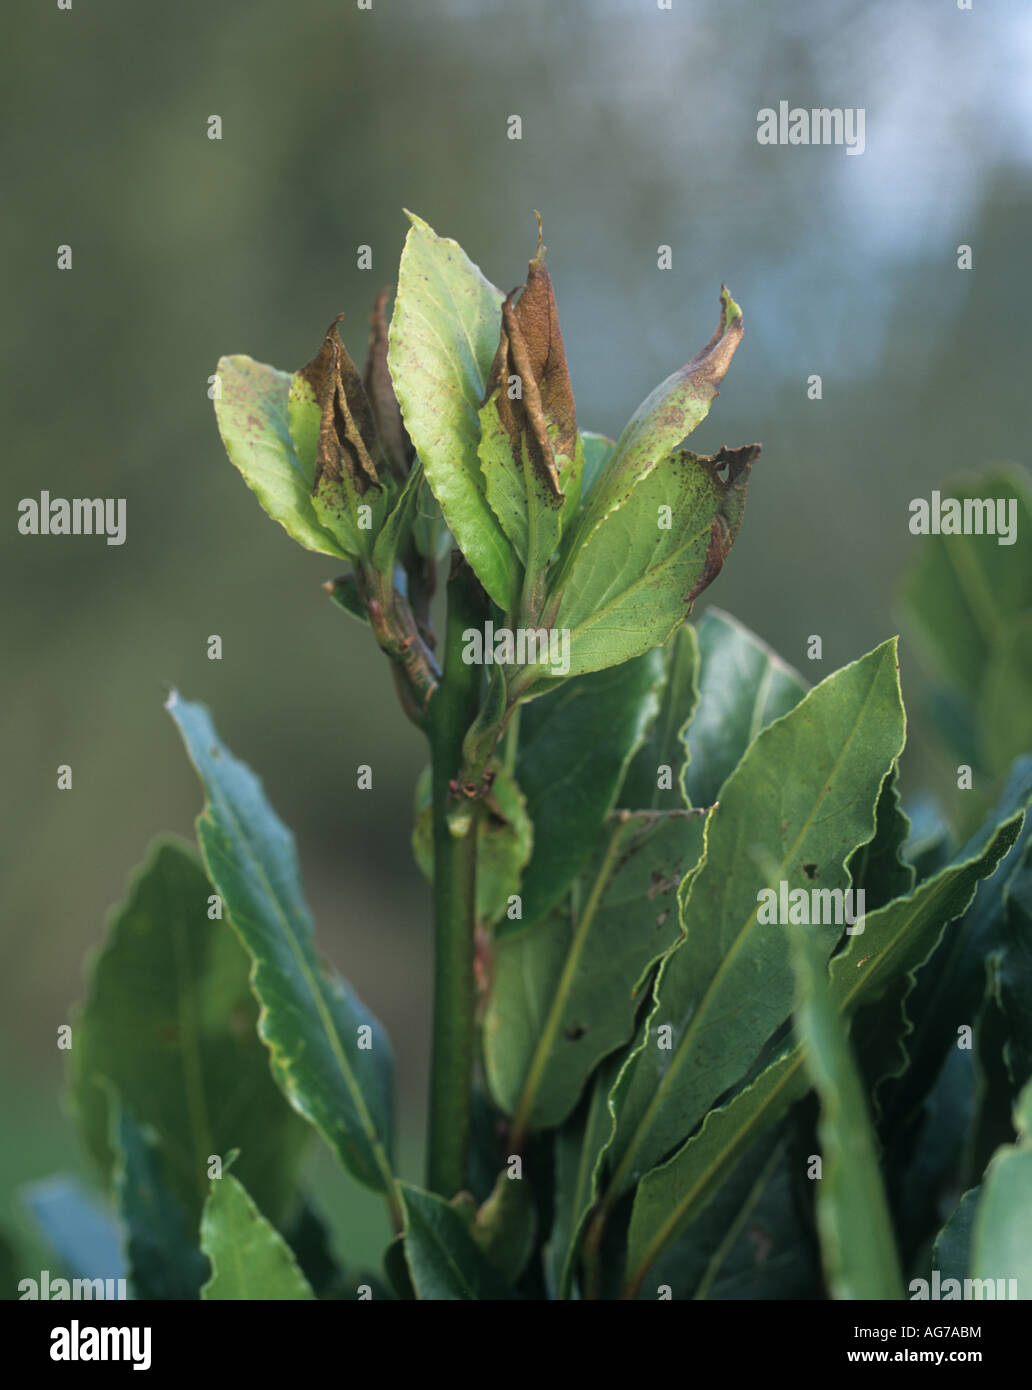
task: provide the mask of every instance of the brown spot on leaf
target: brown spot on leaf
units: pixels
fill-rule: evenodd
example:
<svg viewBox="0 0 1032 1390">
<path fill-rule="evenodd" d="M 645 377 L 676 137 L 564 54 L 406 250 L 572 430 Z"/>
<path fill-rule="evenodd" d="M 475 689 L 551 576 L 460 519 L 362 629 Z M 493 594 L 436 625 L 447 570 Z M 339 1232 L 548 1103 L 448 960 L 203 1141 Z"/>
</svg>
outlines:
<svg viewBox="0 0 1032 1390">
<path fill-rule="evenodd" d="M 370 485 L 380 488 L 379 470 L 383 463 L 373 410 L 357 371 L 338 335 L 337 324 L 344 315 L 338 315 L 328 328 L 318 354 L 298 372 L 310 384 L 321 413 L 313 492 L 325 491 L 325 483 L 339 482 L 345 474 L 358 495 L 363 495 Z"/>
<path fill-rule="evenodd" d="M 382 289 L 377 297 L 370 318 L 370 334 L 363 380 L 363 385 L 373 413 L 377 433 L 389 465 L 399 479 L 404 479 L 409 473 L 415 452 L 405 428 L 388 366 L 388 327 L 384 312 L 391 290 L 389 286 Z"/>
<path fill-rule="evenodd" d="M 573 462 L 577 441 L 575 406 L 559 323 L 553 286 L 545 265 L 539 216 L 539 238 L 537 252 L 529 264 L 528 278 L 514 305 L 514 290 L 503 303 L 500 340 L 489 378 L 485 401 L 495 397 L 500 419 L 510 438 L 515 463 L 522 467 L 522 442 L 525 438 L 528 454 L 546 500 L 558 506 L 564 499 L 557 461 L 560 455 Z M 520 377 L 521 399 L 510 400 L 507 392 L 510 377 Z"/>
<path fill-rule="evenodd" d="M 575 1041 L 586 1034 L 588 1030 L 581 1024 L 574 1022 L 565 1028 L 565 1037 L 571 1041 Z"/>
<path fill-rule="evenodd" d="M 814 863 L 805 863 L 801 866 L 804 873 L 808 879 L 812 880 L 816 878 L 818 874 L 818 866 Z"/>
</svg>

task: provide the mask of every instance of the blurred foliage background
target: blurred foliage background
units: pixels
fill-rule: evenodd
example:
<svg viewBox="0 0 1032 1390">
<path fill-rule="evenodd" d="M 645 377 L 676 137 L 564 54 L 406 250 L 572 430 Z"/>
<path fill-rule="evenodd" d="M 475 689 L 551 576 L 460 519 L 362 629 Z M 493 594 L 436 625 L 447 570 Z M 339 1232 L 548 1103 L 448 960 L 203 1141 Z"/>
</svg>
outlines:
<svg viewBox="0 0 1032 1390">
<path fill-rule="evenodd" d="M 352 355 L 363 359 L 372 298 L 395 274 L 410 207 L 451 237 L 506 291 L 523 280 L 540 209 L 582 427 L 615 435 L 644 395 L 709 339 L 724 279 L 745 310 L 746 340 L 694 448 L 763 440 L 742 536 L 708 600 L 732 611 L 815 681 L 898 629 L 898 584 L 921 542 L 908 534 L 908 503 L 960 473 L 1028 458 L 1028 254 L 1032 189 L 1032 14 L 1024 0 L 982 0 L 968 13 L 949 0 L 802 0 L 780 7 L 748 0 L 570 0 L 378 0 L 363 12 L 351 0 L 75 1 L 72 10 L 18 0 L 7 9 L 3 75 L 4 252 L 11 269 L 4 349 L 8 399 L 2 536 L 4 833 L 0 1098 L 4 1122 L 0 1223 L 27 1236 L 14 1187 L 56 1169 L 86 1169 L 59 1100 L 63 1069 L 55 1032 L 82 991 L 82 962 L 151 836 L 167 828 L 190 834 L 201 794 L 162 705 L 169 683 L 209 705 L 226 742 L 262 775 L 275 807 L 295 832 L 323 947 L 394 1037 L 406 1176 L 416 1176 L 429 1038 L 428 895 L 408 855 L 413 782 L 425 760 L 420 738 L 398 714 L 387 669 L 365 633 L 320 592 L 333 563 L 302 551 L 268 521 L 222 452 L 206 390 L 219 354 L 242 351 L 286 369 L 309 360 L 335 312 Z M 18 536 L 17 502 L 40 493 L 127 498 L 128 542 Z M 866 108 L 866 149 L 759 146 L 755 113 L 784 99 L 792 105 Z M 953 771 L 921 719 L 924 675 L 904 627 L 903 679 L 911 720 L 903 789 L 957 800 Z M 374 1257 L 383 1227 L 354 1216 L 349 1185 L 321 1158 L 313 1175 L 348 1262 Z M 823 636 L 823 662 L 806 661 L 808 635 Z M 356 790 L 357 764 L 373 766 L 373 790 Z M 74 790 L 56 790 L 59 763 L 73 766 Z M 373 271 L 356 269 L 358 245 L 373 247 Z M 207 637 L 222 636 L 223 661 L 207 661 Z M 58 245 L 73 247 L 73 270 L 56 269 Z M 958 244 L 972 246 L 973 270 L 957 270 Z M 506 138 L 509 115 L 522 116 L 523 140 Z M 823 399 L 806 398 L 811 373 L 823 377 Z M 206 138 L 209 115 L 222 117 L 222 141 Z M 672 247 L 673 269 L 657 270 L 659 245 Z"/>
</svg>

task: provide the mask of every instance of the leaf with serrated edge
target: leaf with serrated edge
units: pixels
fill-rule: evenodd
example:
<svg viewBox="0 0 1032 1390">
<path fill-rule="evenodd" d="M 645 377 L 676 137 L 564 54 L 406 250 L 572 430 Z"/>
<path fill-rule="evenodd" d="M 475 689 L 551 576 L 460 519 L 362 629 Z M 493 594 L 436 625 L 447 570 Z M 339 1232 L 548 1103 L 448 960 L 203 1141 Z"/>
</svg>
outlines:
<svg viewBox="0 0 1032 1390">
<path fill-rule="evenodd" d="M 654 1259 L 699 1211 L 750 1143 L 772 1127 L 808 1089 L 801 1046 L 790 1040 L 781 1053 L 755 1080 L 706 1117 L 700 1129 L 668 1161 L 645 1176 L 636 1193 L 628 1240 L 627 1287 L 635 1288 Z M 851 937 L 844 951 L 833 958 L 829 971 L 832 991 L 840 1012 L 850 1019 L 859 1007 L 877 1001 L 895 980 L 918 969 L 934 950 L 948 923 L 964 913 L 980 880 L 989 876 L 1014 844 L 1024 816 L 1011 813 L 992 818 L 971 847 L 931 879 L 925 880 L 906 898 L 895 900 L 867 918 L 863 935 Z"/>
<path fill-rule="evenodd" d="M 212 1190 L 204 1209 L 201 1226 L 201 1249 L 211 1262 L 212 1275 L 201 1291 L 201 1300 L 266 1301 L 293 1301 L 314 1300 L 314 1294 L 288 1245 L 260 1212 L 239 1180 L 228 1172 L 212 1182 Z"/>
<path fill-rule="evenodd" d="M 759 923 L 758 891 L 787 883 L 790 890 L 847 890 L 847 861 L 855 849 L 875 834 L 874 811 L 881 785 L 903 747 L 905 724 L 893 640 L 825 679 L 798 706 L 759 734 L 721 790 L 720 801 L 708 822 L 704 862 L 681 896 L 685 941 L 667 957 L 655 989 L 657 1002 L 649 1018 L 645 1041 L 619 1082 L 619 1124 L 614 1138 L 615 1190 L 623 1191 L 687 1136 L 722 1092 L 742 1079 L 791 1010 L 794 988 L 788 945 L 782 927 Z M 840 923 L 815 928 L 827 959 L 845 927 Z M 672 1028 L 670 1048 L 658 1047 L 660 1024 Z"/>
<path fill-rule="evenodd" d="M 795 1033 L 803 1048 L 804 1066 L 821 1102 L 818 1129 L 822 1166 L 816 1189 L 817 1219 L 826 1277 L 832 1296 L 839 1299 L 902 1299 L 903 1287 L 891 1218 L 879 1166 L 877 1142 L 861 1078 L 850 1049 L 847 1023 L 841 1018 L 829 986 L 823 949 L 796 926 L 790 932 L 798 994 L 795 1012 Z"/>
<path fill-rule="evenodd" d="M 698 705 L 682 736 L 688 760 L 682 774 L 682 787 L 687 805 L 706 806 L 715 803 L 722 785 L 761 730 L 799 703 L 808 688 L 803 678 L 758 637 L 731 615 L 711 606 L 698 624 Z"/>
<path fill-rule="evenodd" d="M 347 553 L 317 519 L 311 496 L 313 475 L 305 470 L 297 455 L 288 420 L 288 400 L 293 376 L 241 355 L 220 358 L 216 371 L 221 391 L 214 403 L 219 430 L 228 456 L 257 497 L 265 511 L 305 548 L 323 554 L 347 559 Z"/>
<path fill-rule="evenodd" d="M 437 236 L 425 221 L 409 212 L 411 225 L 402 255 L 394 311 L 389 332 L 388 363 L 404 422 L 450 531 L 491 598 L 505 611 L 511 598 L 513 556 L 510 545 L 486 499 L 477 453 L 480 437 L 478 416 L 500 335 L 502 294 L 483 277 L 455 241 Z"/>
<path fill-rule="evenodd" d="M 571 1112 L 587 1079 L 602 1057 L 629 1040 L 645 974 L 679 935 L 676 889 L 701 854 L 702 818 L 685 812 L 660 813 L 621 813 L 588 862 L 579 891 L 566 911 L 557 910 L 523 930 L 506 934 L 495 946 L 491 996 L 484 1022 L 484 1065 L 495 1101 L 514 1118 L 515 1134 L 556 1126 Z"/>
<path fill-rule="evenodd" d="M 522 879 L 522 921 L 529 926 L 552 908 L 563 896 L 591 850 L 615 801 L 627 766 L 658 711 L 658 694 L 664 668 L 659 654 L 649 654 L 633 663 L 568 682 L 521 710 L 516 779 L 526 799 L 527 811 L 534 828 L 534 849 Z"/>
<path fill-rule="evenodd" d="M 680 809 L 685 805 L 681 789 L 681 774 L 685 753 L 682 737 L 693 718 L 698 699 L 697 679 L 699 660 L 696 631 L 686 623 L 677 630 L 662 651 L 665 672 L 659 711 L 651 729 L 632 760 L 619 793 L 619 805 L 630 810 L 653 809 L 667 810 Z M 669 787 L 661 786 L 661 780 L 671 782 Z"/>
<path fill-rule="evenodd" d="M 197 822 L 198 838 L 211 879 L 223 899 L 231 921 L 253 961 L 252 988 L 263 1007 L 258 1030 L 269 1049 L 274 1076 L 291 1104 L 319 1130 L 356 1179 L 392 1197 L 395 1183 L 389 1163 L 393 1062 L 387 1037 L 344 982 L 326 975 L 313 945 L 314 925 L 302 890 L 294 838 L 274 813 L 256 776 L 220 743 L 206 708 L 184 701 L 173 691 L 167 704 L 205 789 L 206 805 Z M 371 1047 L 360 1047 L 359 1028 L 368 1027 Z"/>
<path fill-rule="evenodd" d="M 572 541 L 574 559 L 559 566 L 546 613 L 555 627 L 569 631 L 570 674 L 574 675 L 621 663 L 666 642 L 691 611 L 695 598 L 718 576 L 742 523 L 748 477 L 761 448 L 752 445 L 707 456 L 675 449 L 640 482 L 620 508 L 612 512 L 581 542 Z"/>
</svg>

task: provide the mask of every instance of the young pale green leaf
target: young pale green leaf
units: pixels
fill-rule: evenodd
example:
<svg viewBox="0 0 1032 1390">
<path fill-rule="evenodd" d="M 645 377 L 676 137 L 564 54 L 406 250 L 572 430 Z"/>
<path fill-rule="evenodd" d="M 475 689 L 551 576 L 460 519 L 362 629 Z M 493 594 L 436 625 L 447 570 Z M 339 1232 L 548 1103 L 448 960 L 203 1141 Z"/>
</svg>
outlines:
<svg viewBox="0 0 1032 1390">
<path fill-rule="evenodd" d="M 975 510 L 970 521 L 985 527 L 985 510 L 978 500 L 1000 499 L 1015 521 L 1017 543 L 1000 544 L 998 534 L 929 534 L 915 542 L 920 554 L 904 589 L 904 606 L 937 664 L 950 681 L 974 698 L 1011 621 L 1032 607 L 1032 549 L 1021 541 L 1032 529 L 1032 502 L 1022 475 L 1006 472 L 984 474 L 975 481 L 957 481 L 943 489 L 943 497 Z M 992 508 L 994 528 L 997 508 Z"/>
<path fill-rule="evenodd" d="M 657 714 L 663 670 L 661 656 L 652 653 L 616 669 L 568 682 L 521 710 L 516 774 L 534 830 L 534 850 L 522 878 L 522 921 L 530 926 L 562 899 L 594 844 L 615 801 L 628 763 Z"/>
<path fill-rule="evenodd" d="M 903 1299 L 903 1284 L 890 1214 L 878 1163 L 877 1143 L 861 1079 L 849 1046 L 847 1023 L 841 1017 L 828 982 L 825 950 L 799 928 L 793 928 L 790 936 L 798 991 L 794 1029 L 803 1049 L 804 1066 L 821 1105 L 818 1133 L 823 1167 L 816 1188 L 817 1221 L 827 1281 L 832 1296 L 839 1299 Z"/>
<path fill-rule="evenodd" d="M 601 1059 L 630 1038 L 648 969 L 679 936 L 676 889 L 702 853 L 702 817 L 683 812 L 619 813 L 591 857 L 567 904 L 522 930 L 509 933 L 496 942 L 491 996 L 484 1022 L 483 1044 L 485 1069 L 496 1103 L 514 1118 L 515 1135 L 560 1124 L 573 1109 L 587 1079 Z"/>
<path fill-rule="evenodd" d="M 258 778 L 221 743 L 205 707 L 184 701 L 173 691 L 167 704 L 205 789 L 206 805 L 196 825 L 208 872 L 253 963 L 251 986 L 262 1007 L 259 1031 L 270 1052 L 273 1074 L 290 1103 L 319 1131 L 356 1178 L 392 1198 L 395 1183 L 389 1163 L 393 1061 L 387 1037 L 348 986 L 325 972 L 314 950 L 314 925 L 303 895 L 294 839 L 270 807 Z"/>
<path fill-rule="evenodd" d="M 749 472 L 760 451 L 758 444 L 706 457 L 679 449 L 667 455 L 630 493 L 623 503 L 589 531 L 589 511 L 583 515 L 566 561 L 559 567 L 548 612 L 556 613 L 550 625 L 569 632 L 571 676 L 617 665 L 665 643 L 690 612 L 695 598 L 717 577 L 741 525 Z"/>
<path fill-rule="evenodd" d="M 288 407 L 292 376 L 242 355 L 221 358 L 216 369 L 220 392 L 214 403 L 219 430 L 230 462 L 239 470 L 269 516 L 282 525 L 293 538 L 308 550 L 347 559 L 348 553 L 318 519 L 312 501 L 314 446 L 308 471 L 300 461 L 292 438 Z"/>
<path fill-rule="evenodd" d="M 665 675 L 659 713 L 649 733 L 632 759 L 619 793 L 620 805 L 629 809 L 675 810 L 683 808 L 681 777 L 685 755 L 682 736 L 693 717 L 698 701 L 697 679 L 699 659 L 696 631 L 686 624 L 680 627 L 662 650 Z"/>
<path fill-rule="evenodd" d="M 628 1239 L 626 1287 L 634 1291 L 655 1259 L 700 1211 L 751 1144 L 770 1129 L 808 1089 L 801 1046 L 790 1038 L 770 1063 L 728 1101 L 709 1112 L 700 1128 L 668 1161 L 645 1176 L 636 1194 Z M 832 959 L 829 972 L 832 992 L 839 1012 L 850 1019 L 860 1007 L 875 1003 L 900 978 L 910 976 L 931 956 L 947 925 L 966 910 L 980 880 L 991 875 L 1014 844 L 1022 824 L 1022 812 L 1006 802 L 965 850 L 934 877 L 920 884 L 908 897 L 896 900 L 866 918 L 864 934 L 851 937 L 845 949 Z"/>
<path fill-rule="evenodd" d="M 75 1045 L 70 1055 L 71 1097 L 85 1145 L 108 1177 L 113 1169 L 111 1086 L 139 1125 L 147 1125 L 159 1138 L 165 1180 L 196 1226 L 207 1191 L 208 1156 L 247 1146 L 238 1169 L 277 1220 L 291 1199 L 307 1128 L 281 1096 L 270 1073 L 268 1054 L 257 1033 L 258 1009 L 248 983 L 250 960 L 227 922 L 208 917 L 214 891 L 191 850 L 174 840 L 156 841 L 131 881 L 127 899 L 111 913 L 104 947 L 91 966 L 86 999 L 74 1023 Z"/>
<path fill-rule="evenodd" d="M 211 1193 L 205 1205 L 201 1225 L 201 1249 L 211 1263 L 212 1275 L 201 1291 L 202 1300 L 265 1301 L 301 1301 L 314 1299 L 313 1291 L 301 1272 L 288 1245 L 259 1210 L 240 1181 L 231 1172 L 212 1182 Z"/>
<path fill-rule="evenodd" d="M 808 689 L 804 680 L 758 637 L 737 620 L 719 609 L 709 608 L 698 625 L 699 667 L 698 705 L 682 736 L 688 760 L 681 779 L 687 805 L 710 806 L 718 799 L 720 788 L 762 729 L 797 705 Z"/>
<path fill-rule="evenodd" d="M 618 441 L 613 456 L 591 493 L 584 516 L 585 537 L 601 520 L 633 497 L 639 483 L 704 420 L 743 335 L 741 310 L 723 286 L 719 323 L 708 345 L 652 391 L 633 414 Z"/>
<path fill-rule="evenodd" d="M 153 1132 L 138 1125 L 128 1111 L 113 1102 L 112 1113 L 117 1160 L 115 1182 L 123 1224 L 127 1233 L 127 1256 L 134 1297 L 143 1300 L 196 1300 L 209 1274 L 208 1263 L 198 1247 L 197 1224 L 165 1182 L 160 1143 Z"/>
<path fill-rule="evenodd" d="M 518 894 L 522 872 L 530 857 L 534 831 L 521 791 L 510 774 L 497 762 L 492 765 L 494 776 L 489 793 L 484 797 L 484 809 L 477 821 L 477 849 L 476 915 L 479 926 L 490 927 L 504 914 L 512 896 Z M 416 793 L 416 819 L 412 837 L 413 852 L 417 863 L 429 881 L 433 883 L 434 865 L 430 769 L 426 768 L 418 781 Z"/>
<path fill-rule="evenodd" d="M 513 1298 L 513 1294 L 473 1239 L 466 1222 L 456 1209 L 442 1198 L 407 1183 L 399 1183 L 405 1214 L 404 1254 L 416 1299 L 424 1300 L 473 1301 Z"/>
<path fill-rule="evenodd" d="M 424 466 L 426 477 L 452 534 L 489 595 L 505 611 L 511 603 L 513 580 L 513 550 L 486 498 L 477 454 L 480 438 L 478 416 L 499 339 L 502 297 L 453 240 L 438 237 L 422 219 L 408 213 L 411 223 L 401 260 L 395 308 L 390 327 L 388 361 L 406 429 Z"/>
<path fill-rule="evenodd" d="M 789 713 L 759 734 L 721 790 L 720 800 L 707 823 L 705 861 L 680 894 L 686 940 L 664 961 L 643 1041 L 621 1078 L 613 1158 L 616 1164 L 615 1191 L 625 1190 L 696 1126 L 719 1095 L 744 1077 L 766 1042 L 791 1012 L 794 984 L 784 926 L 760 919 L 761 894 L 772 892 L 780 914 L 782 898 L 793 892 L 809 911 L 831 923 L 816 927 L 827 960 L 844 928 L 843 891 L 850 887 L 846 865 L 855 848 L 874 836 L 874 811 L 881 785 L 903 747 L 905 723 L 893 640 L 827 678 Z"/>
<path fill-rule="evenodd" d="M 952 1214 L 937 1236 L 933 1245 L 932 1256 L 933 1267 L 939 1270 L 943 1279 L 952 1278 L 963 1281 L 969 1275 L 972 1236 L 976 1210 L 981 1193 L 981 1184 L 964 1193 Z"/>
<path fill-rule="evenodd" d="M 1014 1108 L 1014 1123 L 1019 1139 L 1015 1145 L 1003 1145 L 994 1156 L 983 1179 L 981 1196 L 974 1220 L 971 1251 L 971 1278 L 983 1282 L 974 1292 L 976 1298 L 1012 1296 L 1008 1284 L 1004 1295 L 997 1281 L 1015 1281 L 1014 1293 L 1017 1298 L 1028 1298 L 1032 1287 L 1032 1084 L 1031 1080 L 1019 1095 Z M 985 1281 L 993 1281 L 995 1288 L 990 1292 L 985 1289 Z"/>
</svg>

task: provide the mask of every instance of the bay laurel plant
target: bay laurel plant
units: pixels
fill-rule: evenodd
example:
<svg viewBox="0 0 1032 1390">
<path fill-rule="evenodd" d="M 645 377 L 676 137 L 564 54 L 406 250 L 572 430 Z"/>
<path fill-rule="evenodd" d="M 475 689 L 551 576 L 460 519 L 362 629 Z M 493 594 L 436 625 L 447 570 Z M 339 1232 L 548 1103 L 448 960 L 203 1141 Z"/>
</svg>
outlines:
<svg viewBox="0 0 1032 1390">
<path fill-rule="evenodd" d="M 417 787 L 412 849 L 432 886 L 434 949 L 431 1091 L 423 1182 L 398 1177 L 392 1143 L 392 1051 L 378 1020 L 320 957 L 293 841 L 254 774 L 223 744 L 207 709 L 173 692 L 167 705 L 203 786 L 198 855 L 173 839 L 156 844 L 112 918 L 77 1020 L 71 1086 L 81 1130 L 117 1200 L 136 1297 L 486 1299 L 901 1297 L 937 1278 L 1032 1279 L 1009 1219 L 1032 1208 L 1031 859 L 1022 815 L 1032 793 L 1032 762 L 1019 763 L 967 843 L 956 849 L 941 815 L 910 824 L 896 782 L 906 729 L 895 638 L 812 686 L 736 620 L 715 608 L 692 624 L 693 601 L 721 572 L 740 526 L 756 444 L 699 455 L 683 443 L 708 412 L 743 337 L 742 312 L 725 287 L 713 337 L 644 399 L 615 443 L 578 422 L 541 234 L 523 286 L 503 295 L 456 245 L 412 215 L 388 327 L 386 290 L 374 305 L 367 362 L 360 373 L 332 321 L 307 364 L 290 373 L 235 355 L 218 362 L 214 408 L 227 454 L 272 520 L 335 567 L 325 588 L 390 661 L 401 710 L 427 737 L 430 766 Z M 389 1215 L 395 1233 L 377 1274 L 336 1266 L 299 1170 L 313 1130 Z"/>
</svg>

